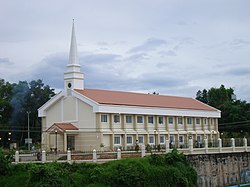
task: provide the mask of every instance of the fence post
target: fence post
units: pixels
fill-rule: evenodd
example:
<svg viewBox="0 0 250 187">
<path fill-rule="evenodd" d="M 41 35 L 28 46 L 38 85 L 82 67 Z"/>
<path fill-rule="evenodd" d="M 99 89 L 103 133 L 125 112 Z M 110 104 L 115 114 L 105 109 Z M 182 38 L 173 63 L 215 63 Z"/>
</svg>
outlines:
<svg viewBox="0 0 250 187">
<path fill-rule="evenodd" d="M 204 139 L 205 145 L 205 152 L 207 155 L 208 151 L 208 139 L 206 138 Z"/>
<path fill-rule="evenodd" d="M 223 152 L 222 151 L 222 141 L 219 137 L 218 139 L 218 144 L 219 148 L 218 146 L 219 150 L 219 153 Z"/>
<path fill-rule="evenodd" d="M 165 144 L 166 149 L 166 153 L 170 152 L 169 151 L 169 139 L 166 139 L 166 146 Z"/>
<path fill-rule="evenodd" d="M 69 149 L 67 152 L 67 159 L 68 163 L 71 163 L 71 151 Z"/>
<path fill-rule="evenodd" d="M 145 157 L 145 145 L 143 143 L 141 146 L 141 157 Z"/>
<path fill-rule="evenodd" d="M 93 152 L 93 162 L 96 162 L 97 160 L 97 156 L 96 149 L 94 149 Z"/>
<path fill-rule="evenodd" d="M 244 145 L 245 151 L 247 151 L 247 138 L 244 137 L 243 141 Z"/>
<path fill-rule="evenodd" d="M 117 153 L 117 160 L 120 160 L 121 158 L 121 149 L 118 148 Z"/>
<path fill-rule="evenodd" d="M 46 151 L 44 149 L 42 152 L 42 163 L 46 162 Z"/>
<path fill-rule="evenodd" d="M 235 152 L 235 139 L 233 138 L 231 138 L 231 143 L 232 151 Z"/>
<path fill-rule="evenodd" d="M 189 140 L 189 148 L 191 155 L 193 152 L 193 139 L 191 137 Z"/>
<path fill-rule="evenodd" d="M 18 163 L 19 161 L 19 152 L 17 150 L 15 153 L 15 163 Z"/>
</svg>

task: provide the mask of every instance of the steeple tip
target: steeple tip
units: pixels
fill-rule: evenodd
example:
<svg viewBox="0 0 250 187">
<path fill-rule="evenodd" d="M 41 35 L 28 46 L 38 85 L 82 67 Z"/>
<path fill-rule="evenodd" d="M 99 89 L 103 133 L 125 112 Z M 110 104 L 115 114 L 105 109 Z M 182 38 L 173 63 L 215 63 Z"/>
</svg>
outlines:
<svg viewBox="0 0 250 187">
<path fill-rule="evenodd" d="M 78 64 L 79 66 L 79 61 L 78 57 L 77 46 L 75 33 L 74 22 L 75 19 L 73 19 L 72 28 L 71 42 L 70 49 L 69 64 Z"/>
</svg>

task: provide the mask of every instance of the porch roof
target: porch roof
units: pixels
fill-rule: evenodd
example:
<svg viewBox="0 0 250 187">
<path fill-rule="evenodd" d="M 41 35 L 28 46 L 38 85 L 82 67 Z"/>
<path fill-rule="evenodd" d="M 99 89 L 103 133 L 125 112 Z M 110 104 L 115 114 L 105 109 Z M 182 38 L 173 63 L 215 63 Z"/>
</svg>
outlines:
<svg viewBox="0 0 250 187">
<path fill-rule="evenodd" d="M 64 132 L 73 130 L 76 131 L 74 130 L 79 130 L 77 127 L 70 123 L 54 123 L 52 126 L 47 129 L 47 132 L 52 132 L 56 130 L 58 130 L 62 132 Z"/>
</svg>

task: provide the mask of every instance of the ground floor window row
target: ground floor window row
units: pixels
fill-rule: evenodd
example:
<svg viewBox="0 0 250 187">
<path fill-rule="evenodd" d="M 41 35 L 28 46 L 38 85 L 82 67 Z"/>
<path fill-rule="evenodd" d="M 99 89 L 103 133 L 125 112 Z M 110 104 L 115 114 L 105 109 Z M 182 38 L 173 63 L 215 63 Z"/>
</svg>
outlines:
<svg viewBox="0 0 250 187">
<path fill-rule="evenodd" d="M 165 135 L 160 135 L 160 136 L 153 134 L 149 135 L 138 135 L 138 136 L 137 140 L 135 135 L 127 135 L 125 140 L 127 145 L 145 144 L 154 145 L 158 144 L 162 145 L 166 144 L 166 140 L 168 137 L 170 147 L 173 147 L 177 145 L 182 145 L 183 147 L 187 146 L 188 142 L 191 137 L 188 135 L 170 135 L 169 137 Z M 197 147 L 201 147 L 203 142 L 204 138 L 208 138 L 206 137 L 210 135 L 194 135 L 196 136 L 191 138 L 193 139 L 195 144 L 197 144 Z M 114 135 L 114 146 L 120 146 L 124 143 L 122 143 L 124 140 L 124 135 Z"/>
</svg>

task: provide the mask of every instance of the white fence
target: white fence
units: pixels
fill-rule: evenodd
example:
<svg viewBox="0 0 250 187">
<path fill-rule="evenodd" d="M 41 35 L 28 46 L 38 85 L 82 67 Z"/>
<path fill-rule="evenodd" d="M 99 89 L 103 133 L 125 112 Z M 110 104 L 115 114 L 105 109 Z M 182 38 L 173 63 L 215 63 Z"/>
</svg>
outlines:
<svg viewBox="0 0 250 187">
<path fill-rule="evenodd" d="M 133 151 L 122 151 L 119 149 L 115 152 L 104 153 L 106 154 L 110 154 L 112 158 L 101 158 L 100 154 L 103 154 L 104 152 L 98 152 L 94 149 L 91 153 L 88 153 L 90 159 L 72 159 L 73 156 L 81 156 L 83 153 L 75 154 L 68 150 L 66 154 L 55 154 L 57 153 L 47 154 L 44 150 L 40 155 L 26 154 L 20 154 L 19 151 L 16 151 L 14 156 L 15 162 L 13 163 L 42 162 L 42 163 L 55 161 L 60 162 L 70 162 L 68 163 L 75 162 L 104 162 L 112 160 L 117 160 L 121 159 L 123 154 L 137 154 L 137 156 L 143 157 L 152 153 L 157 154 L 167 153 L 172 150 L 170 147 L 169 141 L 167 138 L 164 151 L 160 151 L 152 150 L 150 152 L 146 152 L 145 145 L 141 145 L 139 152 Z M 235 146 L 235 139 L 231 137 L 230 142 L 231 146 L 222 147 L 222 140 L 218 139 L 214 146 L 210 146 L 207 139 L 204 140 L 204 147 L 198 147 L 194 146 L 193 140 L 189 138 L 188 148 L 178 148 L 178 151 L 186 155 L 193 154 L 209 154 L 224 153 L 243 152 L 247 152 L 250 148 L 247 144 L 247 139 L 244 137 L 242 146 Z M 57 159 L 63 157 L 67 157 L 61 161 Z M 133 158 L 133 155 L 129 156 Z M 28 159 L 22 159 L 26 157 Z M 29 157 L 34 159 L 29 159 Z"/>
</svg>

